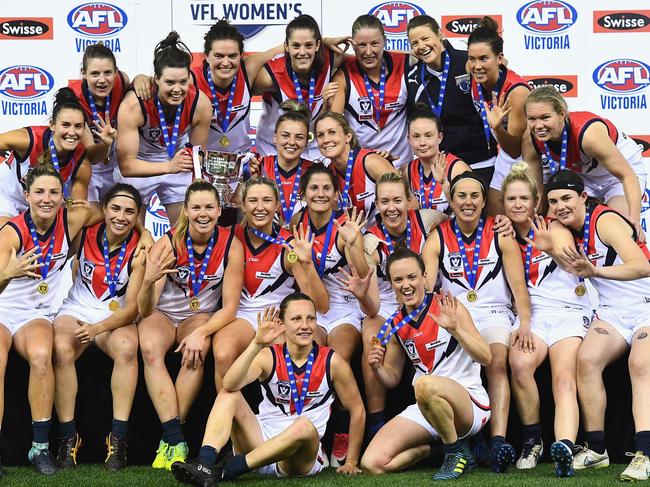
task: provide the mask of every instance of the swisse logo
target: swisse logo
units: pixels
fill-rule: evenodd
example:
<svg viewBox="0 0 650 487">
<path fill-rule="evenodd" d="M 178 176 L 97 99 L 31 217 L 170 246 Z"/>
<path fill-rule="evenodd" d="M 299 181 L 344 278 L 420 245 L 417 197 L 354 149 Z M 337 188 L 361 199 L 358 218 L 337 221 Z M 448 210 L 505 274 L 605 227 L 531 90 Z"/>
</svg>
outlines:
<svg viewBox="0 0 650 487">
<path fill-rule="evenodd" d="M 443 33 L 448 37 L 468 37 L 475 28 L 479 26 L 481 19 L 486 15 L 454 15 L 452 16 L 446 15 L 441 16 L 441 22 Z M 502 29 L 502 15 L 487 15 L 497 22 L 500 32 Z"/>
<path fill-rule="evenodd" d="M 635 32 L 650 32 L 650 10 L 620 10 L 618 11 L 594 11 L 593 16 L 593 28 L 594 32 L 605 33 Z"/>
<path fill-rule="evenodd" d="M 526 76 L 524 77 L 532 90 L 541 86 L 548 85 L 552 86 L 565 97 L 578 97 L 577 80 L 577 75 L 567 75 L 565 76 Z"/>
<path fill-rule="evenodd" d="M 577 12 L 575 8 L 566 2 L 558 1 L 536 0 L 521 7 L 517 13 L 517 20 L 521 26 L 531 32 L 542 34 L 556 34 L 570 28 L 575 22 L 577 18 Z"/>
<path fill-rule="evenodd" d="M 382 22 L 386 36 L 386 49 L 410 51 L 410 45 L 406 33 L 408 23 L 413 17 L 425 14 L 425 11 L 417 5 L 407 2 L 386 2 L 373 7 L 368 13 L 377 17 Z"/>
<path fill-rule="evenodd" d="M 53 22 L 52 18 L 0 18 L 0 39 L 53 39 Z"/>
<path fill-rule="evenodd" d="M 52 89 L 54 82 L 52 75 L 45 70 L 36 66 L 22 65 L 7 67 L 0 72 L 0 94 L 16 100 L 25 101 L 41 97 L 47 93 Z"/>
<path fill-rule="evenodd" d="M 645 157 L 650 157 L 650 135 L 632 135 L 628 137 L 630 137 L 638 144 L 642 151 L 642 155 Z M 650 191 L 650 187 L 646 192 Z"/>
<path fill-rule="evenodd" d="M 650 66 L 641 61 L 632 59 L 618 59 L 608 61 L 596 67 L 592 76 L 594 83 L 607 93 L 600 95 L 602 109 L 643 109 L 647 108 L 646 94 L 640 93 L 647 88 L 650 83 Z"/>
<path fill-rule="evenodd" d="M 127 25 L 127 17 L 125 12 L 118 7 L 107 3 L 88 3 L 76 7 L 69 12 L 67 19 L 69 26 L 74 30 L 80 34 L 91 37 L 104 37 L 113 35 L 122 30 Z"/>
</svg>

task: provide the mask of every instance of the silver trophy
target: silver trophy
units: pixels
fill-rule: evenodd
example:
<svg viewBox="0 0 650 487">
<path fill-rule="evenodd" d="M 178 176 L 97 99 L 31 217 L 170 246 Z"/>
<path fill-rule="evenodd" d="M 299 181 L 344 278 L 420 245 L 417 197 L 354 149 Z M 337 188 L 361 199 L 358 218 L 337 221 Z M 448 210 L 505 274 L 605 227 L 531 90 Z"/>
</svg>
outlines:
<svg viewBox="0 0 650 487">
<path fill-rule="evenodd" d="M 240 154 L 210 150 L 205 150 L 199 146 L 194 146 L 192 150 L 195 179 L 203 179 L 211 183 L 218 191 L 222 208 L 231 207 L 237 207 L 231 201 L 234 194 L 242 180 L 240 169 L 242 156 Z"/>
</svg>

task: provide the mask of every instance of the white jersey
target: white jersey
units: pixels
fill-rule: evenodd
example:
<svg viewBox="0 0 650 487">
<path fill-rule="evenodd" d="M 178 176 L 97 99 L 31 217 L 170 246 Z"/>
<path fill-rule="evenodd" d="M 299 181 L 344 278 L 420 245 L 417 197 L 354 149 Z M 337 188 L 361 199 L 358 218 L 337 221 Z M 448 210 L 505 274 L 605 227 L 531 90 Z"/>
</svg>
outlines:
<svg viewBox="0 0 650 487">
<path fill-rule="evenodd" d="M 274 369 L 271 375 L 265 380 L 261 382 L 263 397 L 259 407 L 258 417 L 261 422 L 273 424 L 274 429 L 282 431 L 292 424 L 298 417 L 292 397 L 291 389 L 285 356 L 285 345 L 275 344 L 270 349 L 273 356 Z M 310 420 L 322 438 L 325 432 L 335 394 L 331 377 L 331 360 L 334 352 L 331 348 L 315 344 L 315 355 L 310 377 L 307 393 L 301 416 Z M 292 363 L 299 398 L 302 390 L 305 368 L 304 364 L 300 369 Z"/>
</svg>

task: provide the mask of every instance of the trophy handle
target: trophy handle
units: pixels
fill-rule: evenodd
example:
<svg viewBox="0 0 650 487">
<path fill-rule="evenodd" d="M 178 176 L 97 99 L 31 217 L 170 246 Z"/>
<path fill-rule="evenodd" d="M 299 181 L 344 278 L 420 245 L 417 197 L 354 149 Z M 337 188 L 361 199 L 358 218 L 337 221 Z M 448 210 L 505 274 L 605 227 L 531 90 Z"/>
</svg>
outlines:
<svg viewBox="0 0 650 487">
<path fill-rule="evenodd" d="M 192 155 L 193 163 L 194 179 L 202 179 L 202 165 L 203 151 L 201 145 L 197 145 L 192 147 Z"/>
</svg>

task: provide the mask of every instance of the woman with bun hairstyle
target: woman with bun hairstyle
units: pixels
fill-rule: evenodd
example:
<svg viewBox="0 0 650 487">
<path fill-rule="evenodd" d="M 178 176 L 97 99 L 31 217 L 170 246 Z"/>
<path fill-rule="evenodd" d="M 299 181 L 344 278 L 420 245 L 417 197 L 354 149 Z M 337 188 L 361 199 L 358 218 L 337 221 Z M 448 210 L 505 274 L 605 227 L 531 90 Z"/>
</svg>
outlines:
<svg viewBox="0 0 650 487">
<path fill-rule="evenodd" d="M 318 115 L 327 110 L 326 101 L 343 88 L 332 80 L 333 73 L 343 61 L 343 51 L 335 44 L 345 41 L 345 38 L 322 39 L 320 29 L 315 19 L 309 15 L 303 14 L 293 19 L 287 26 L 285 32 L 284 52 L 270 59 L 259 72 L 254 83 L 254 92 L 263 96 L 263 113 L 258 123 L 256 139 L 257 151 L 264 156 L 272 155 L 277 152 L 274 139 L 274 128 L 278 119 L 283 114 L 282 103 L 288 99 L 304 104 L 308 108 L 311 115 L 309 120 L 315 120 Z M 314 160 L 321 157 L 311 128 L 305 155 L 306 160 Z"/>
<path fill-rule="evenodd" d="M 441 210 L 445 212 L 448 208 L 448 183 L 456 176 L 471 169 L 463 160 L 453 154 L 441 151 L 440 146 L 443 137 L 443 133 L 439 117 L 432 112 L 429 107 L 419 103 L 409 116 L 409 142 L 416 157 L 401 169 L 414 196 L 410 200 L 413 208 Z"/>
<path fill-rule="evenodd" d="M 338 88 L 331 100 L 331 111 L 343 114 L 357 136 L 362 146 L 372 148 L 390 155 L 398 168 L 409 162 L 412 158 L 411 148 L 408 143 L 406 117 L 407 91 L 407 74 L 409 70 L 408 54 L 384 51 L 385 34 L 382 22 L 376 16 L 367 14 L 357 17 L 352 26 L 352 44 L 356 57 L 348 57 L 332 79 Z"/>
<path fill-rule="evenodd" d="M 363 211 L 370 222 L 375 214 L 375 183 L 384 174 L 388 172 L 397 172 L 389 161 L 372 150 L 360 146 L 359 139 L 345 117 L 339 113 L 331 112 L 325 112 L 318 116 L 314 124 L 318 145 L 322 155 L 330 160 L 330 167 L 336 176 L 340 200 L 340 207 L 346 209 L 356 208 L 357 212 Z"/>
<path fill-rule="evenodd" d="M 138 326 L 139 341 L 144 365 L 144 374 L 148 392 L 162 425 L 163 433 L 152 467 L 169 470 L 175 461 L 185 461 L 188 451 L 181 427 L 202 384 L 205 358 L 210 349 L 212 335 L 235 319 L 244 281 L 244 258 L 242 245 L 235 235 L 234 227 L 222 227 L 216 224 L 221 212 L 218 193 L 213 185 L 204 180 L 195 180 L 186 190 L 184 204 L 177 223 L 165 236 L 157 241 L 147 257 L 145 274 L 137 299 L 141 320 Z M 174 384 L 165 365 L 165 354 L 174 344 L 182 355 L 181 369 Z"/>
<path fill-rule="evenodd" d="M 157 45 L 154 51 L 155 93 L 151 99 L 142 100 L 133 92 L 128 93 L 120 107 L 118 114 L 119 131 L 117 142 L 118 159 L 123 182 L 131 184 L 139 190 L 145 204 L 149 203 L 154 191 L 164 206 L 171 223 L 175 224 L 182 208 L 185 191 L 192 179 L 193 165 L 191 152 L 184 147 L 188 144 L 206 146 L 208 138 L 212 108 L 209 99 L 190 82 L 190 66 L 192 57 L 188 48 L 180 40 L 178 33 L 173 31 Z"/>
<path fill-rule="evenodd" d="M 91 163 L 86 150 L 86 144 L 93 145 L 92 135 L 85 124 L 84 111 L 72 90 L 68 87 L 59 89 L 56 93 L 49 126 L 31 126 L 0 134 L 0 151 L 12 151 L 7 163 L 0 166 L 0 183 L 3 189 L 0 199 L 0 224 L 28 209 L 24 191 L 26 178 L 30 171 L 41 162 L 50 163 L 59 171 L 64 182 L 63 190 L 66 202 L 88 199 L 88 187 L 91 176 Z"/>
<path fill-rule="evenodd" d="M 579 413 L 577 397 L 576 372 L 578 350 L 590 321 L 592 311 L 582 280 L 559 267 L 549 254 L 536 248 L 536 241 L 544 237 L 539 230 L 541 219 L 535 212 L 540 199 L 535 181 L 526 174 L 528 166 L 524 161 L 514 164 L 502 183 L 503 205 L 505 214 L 513 223 L 524 267 L 531 304 L 530 328 L 534 345 L 533 350 L 523 350 L 517 347 L 510 348 L 511 386 L 522 424 L 523 447 L 516 465 L 518 469 L 533 469 L 541 460 L 544 450 L 540 420 L 540 398 L 534 375 L 537 369 L 548 356 L 551 364 L 553 395 L 555 402 L 555 441 L 550 448 L 550 456 L 555 462 L 557 476 L 570 476 L 573 472 L 571 460 L 579 424 Z M 518 318 L 514 326 L 518 330 L 520 322 Z"/>
<path fill-rule="evenodd" d="M 492 360 L 486 369 L 492 414 L 490 425 L 491 441 L 489 463 L 494 472 L 505 472 L 508 466 L 515 461 L 515 449 L 505 441 L 509 413 L 510 393 L 507 370 L 508 348 L 517 346 L 529 352 L 535 346 L 530 329 L 530 300 L 524 276 L 524 268 L 516 241 L 509 235 L 498 234 L 494 231 L 495 217 L 486 216 L 487 187 L 475 171 L 460 174 L 450 182 L 451 208 L 455 217 L 442 223 L 429 235 L 422 254 L 427 267 L 426 274 L 428 289 L 433 289 L 439 277 L 442 291 L 450 292 L 460 300 L 470 313 L 478 329 L 490 346 Z M 513 297 L 521 324 L 518 331 L 511 333 L 514 317 L 512 313 Z"/>
<path fill-rule="evenodd" d="M 119 107 L 130 84 L 128 76 L 117 68 L 115 56 L 111 49 L 100 42 L 96 44 L 90 44 L 84 52 L 82 60 L 81 79 L 69 81 L 69 86 L 75 94 L 84 111 L 87 125 L 102 132 L 94 137 L 94 142 L 98 149 L 107 154 L 100 161 L 93 161 L 92 174 L 89 190 L 93 200 L 101 201 L 114 184 L 114 172 L 117 165 L 117 154 L 115 144 L 117 133 L 117 116 Z M 95 147 L 88 147 L 91 152 Z"/>
<path fill-rule="evenodd" d="M 603 372 L 605 367 L 629 351 L 628 365 L 632 387 L 632 414 L 635 430 L 635 453 L 629 465 L 620 476 L 621 480 L 635 481 L 648 479 L 650 468 L 650 407 L 647 399 L 650 394 L 650 380 L 648 362 L 650 355 L 650 343 L 647 338 L 650 327 L 650 251 L 639 239 L 632 223 L 618 212 L 588 197 L 582 177 L 572 170 L 561 170 L 552 176 L 546 186 L 550 214 L 557 219 L 548 225 L 539 218 L 536 224 L 536 244 L 539 250 L 550 253 L 562 268 L 583 279 L 588 278 L 598 296 L 598 307 L 578 352 L 577 365 L 577 384 L 583 422 L 585 445 L 578 448 L 574 458 L 567 454 L 567 462 L 573 461 L 573 469 L 609 466 L 604 427 L 607 397 L 603 381 Z"/>
<path fill-rule="evenodd" d="M 503 40 L 499 34 L 497 22 L 487 16 L 482 18 L 479 25 L 468 37 L 468 71 L 472 77 L 471 92 L 475 108 L 481 117 L 484 132 L 485 142 L 489 146 L 498 144 L 498 153 L 495 161 L 494 172 L 490 185 L 488 207 L 490 214 L 500 213 L 499 208 L 501 200 L 501 185 L 504 178 L 509 172 L 513 163 L 521 159 L 521 148 L 522 136 L 526 128 L 526 120 L 524 105 L 530 90 L 526 80 L 504 65 Z"/>
<path fill-rule="evenodd" d="M 416 109 L 417 103 L 424 103 L 438 116 L 444 129 L 444 137 L 440 143 L 440 149 L 449 154 L 454 154 L 471 166 L 473 170 L 481 173 L 486 181 L 491 180 L 497 149 L 494 145 L 488 147 L 481 119 L 474 106 L 470 92 L 471 78 L 466 69 L 468 58 L 467 51 L 457 49 L 444 37 L 437 21 L 428 15 L 414 16 L 408 23 L 407 32 L 413 55 L 419 60 L 408 73 L 408 96 L 409 114 Z"/>
<path fill-rule="evenodd" d="M 640 147 L 609 120 L 590 112 L 568 111 L 566 102 L 560 93 L 551 86 L 541 86 L 532 91 L 526 102 L 527 130 L 523 137 L 522 146 L 523 159 L 529 164 L 539 186 L 559 170 L 568 169 L 581 175 L 587 194 L 598 199 L 629 218 L 643 240 L 640 224 L 641 198 L 646 188 L 646 173 Z"/>
</svg>

